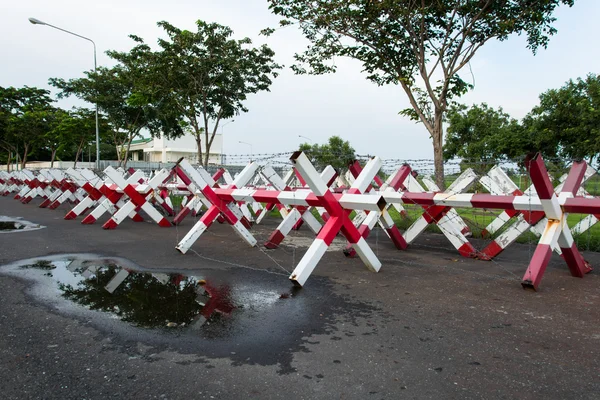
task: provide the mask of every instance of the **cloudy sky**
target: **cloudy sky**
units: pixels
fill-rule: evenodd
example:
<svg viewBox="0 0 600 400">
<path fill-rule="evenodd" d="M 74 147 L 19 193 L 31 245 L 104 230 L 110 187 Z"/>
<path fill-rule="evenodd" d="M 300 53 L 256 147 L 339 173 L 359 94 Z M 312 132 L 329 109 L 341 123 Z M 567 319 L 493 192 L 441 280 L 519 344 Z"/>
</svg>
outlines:
<svg viewBox="0 0 600 400">
<path fill-rule="evenodd" d="M 291 65 L 294 52 L 304 49 L 306 43 L 296 29 L 291 27 L 279 31 L 270 38 L 259 36 L 258 31 L 269 26 L 275 26 L 279 18 L 270 14 L 265 0 L 80 0 L 24 0 L 6 2 L 0 17 L 0 86 L 35 86 L 48 88 L 48 77 L 72 78 L 82 76 L 82 71 L 93 68 L 93 51 L 90 43 L 48 27 L 30 24 L 27 19 L 33 17 L 93 39 L 98 46 L 98 65 L 110 65 L 111 61 L 103 52 L 109 49 L 128 50 L 132 44 L 127 35 L 136 34 L 152 44 L 162 33 L 155 22 L 165 20 L 180 28 L 194 30 L 194 22 L 199 19 L 231 26 L 237 38 L 248 36 L 257 44 L 267 43 L 274 49 L 278 63 Z M 316 77 L 295 75 L 286 69 L 272 86 L 271 91 L 252 96 L 247 103 L 249 111 L 223 127 L 225 152 L 232 154 L 248 153 L 249 146 L 238 144 L 240 140 L 252 143 L 254 153 L 267 153 L 293 150 L 304 140 L 299 135 L 305 136 L 316 142 L 324 142 L 330 135 L 338 135 L 350 141 L 359 154 L 375 154 L 387 159 L 432 159 L 432 148 L 425 128 L 398 115 L 398 111 L 410 105 L 401 89 L 395 86 L 379 87 L 365 80 L 358 63 L 351 60 L 337 60 L 338 74 Z M 491 42 L 478 52 L 471 64 L 472 73 L 464 71 L 462 76 L 475 83 L 475 89 L 461 100 L 467 104 L 486 102 L 495 107 L 499 106 L 516 118 L 521 118 L 537 103 L 538 95 L 549 88 L 559 88 L 566 80 L 599 72 L 600 56 L 598 49 L 600 0 L 577 0 L 573 8 L 562 7 L 556 12 L 558 34 L 553 37 L 547 50 L 541 50 L 535 57 L 525 46 L 525 38 L 513 36 L 507 43 Z M 68 109 L 78 103 L 74 99 L 58 103 Z"/>
</svg>

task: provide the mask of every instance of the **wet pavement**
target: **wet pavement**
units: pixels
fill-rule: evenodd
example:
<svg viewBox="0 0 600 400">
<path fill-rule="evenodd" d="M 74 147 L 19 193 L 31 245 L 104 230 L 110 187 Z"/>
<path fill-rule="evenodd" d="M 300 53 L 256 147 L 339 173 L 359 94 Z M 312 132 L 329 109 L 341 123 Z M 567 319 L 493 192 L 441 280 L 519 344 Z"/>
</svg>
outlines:
<svg viewBox="0 0 600 400">
<path fill-rule="evenodd" d="M 176 252 L 175 245 L 191 226 L 192 220 L 185 220 L 179 228 L 161 228 L 151 223 L 126 221 L 114 231 L 101 230 L 102 220 L 91 226 L 61 219 L 68 209 L 47 210 L 0 196 L 0 216 L 21 217 L 46 229 L 0 234 L 0 369 L 1 398 L 172 398 L 394 399 L 399 398 L 569 398 L 598 399 L 600 391 L 600 281 L 596 272 L 582 279 L 571 278 L 561 259 L 555 255 L 538 292 L 523 291 L 519 283 L 533 249 L 532 245 L 515 245 L 493 263 L 460 258 L 441 235 L 424 235 L 406 252 L 396 251 L 382 232 L 375 230 L 368 240 L 384 264 L 379 274 L 370 273 L 358 259 L 347 259 L 341 254 L 342 240 L 326 255 L 302 290 L 294 289 L 287 277 L 310 243 L 310 235 L 305 229 L 291 235 L 278 250 L 249 249 L 226 225 L 214 224 L 186 256 Z M 271 219 L 253 230 L 259 241 L 265 240 L 278 221 Z M 600 267 L 600 255 L 591 252 L 585 258 Z"/>
</svg>

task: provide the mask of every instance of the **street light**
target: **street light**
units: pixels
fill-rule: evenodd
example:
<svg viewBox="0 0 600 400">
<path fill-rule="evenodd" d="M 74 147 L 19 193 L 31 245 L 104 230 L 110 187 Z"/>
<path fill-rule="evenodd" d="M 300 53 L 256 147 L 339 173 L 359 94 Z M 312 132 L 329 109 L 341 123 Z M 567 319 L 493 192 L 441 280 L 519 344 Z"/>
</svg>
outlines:
<svg viewBox="0 0 600 400">
<path fill-rule="evenodd" d="M 224 152 L 224 127 L 229 124 L 235 122 L 234 118 L 230 121 L 229 121 L 222 125 L 221 126 L 221 164 L 225 164 L 226 160 L 226 156 Z"/>
<path fill-rule="evenodd" d="M 97 72 L 97 67 L 96 46 L 94 41 L 88 38 L 67 30 L 58 27 L 39 20 L 35 18 L 28 18 L 29 22 L 35 25 L 45 25 L 81 38 L 87 40 L 93 44 L 94 52 L 94 72 Z M 98 104 L 96 103 L 95 117 L 96 121 L 96 168 L 99 169 L 100 163 L 99 140 L 99 129 L 98 108 Z"/>
<path fill-rule="evenodd" d="M 241 141 L 239 141 L 239 143 L 249 145 L 250 147 L 250 162 L 252 162 L 252 155 L 253 153 L 252 148 L 252 144 L 247 142 Z"/>
<path fill-rule="evenodd" d="M 302 135 L 297 135 L 301 138 L 303 138 L 309 140 L 312 144 L 313 142 L 313 140 L 307 137 Z"/>
</svg>

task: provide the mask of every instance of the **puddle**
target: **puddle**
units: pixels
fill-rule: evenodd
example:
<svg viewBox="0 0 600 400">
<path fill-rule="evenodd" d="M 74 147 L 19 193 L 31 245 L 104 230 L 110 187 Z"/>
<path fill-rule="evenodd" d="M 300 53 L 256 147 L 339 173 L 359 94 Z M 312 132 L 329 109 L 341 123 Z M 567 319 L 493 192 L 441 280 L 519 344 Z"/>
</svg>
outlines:
<svg viewBox="0 0 600 400">
<path fill-rule="evenodd" d="M 0 216 L 0 233 L 8 233 L 28 231 L 40 229 L 45 228 L 45 227 L 22 219 L 21 217 L 16 217 Z"/>
<path fill-rule="evenodd" d="M 360 303 L 334 293 L 330 282 L 324 279 L 312 278 L 310 289 L 298 289 L 280 276 L 259 271 L 202 269 L 182 273 L 170 270 L 148 271 L 126 259 L 101 257 L 88 254 L 71 254 L 25 260 L 2 267 L 0 272 L 35 282 L 27 291 L 36 299 L 52 309 L 95 325 L 101 331 L 119 334 L 123 341 L 141 341 L 154 347 L 153 352 L 163 349 L 196 354 L 203 357 L 230 357 L 235 364 L 280 365 L 280 373 L 289 373 L 294 371 L 291 365 L 294 352 L 307 351 L 305 345 L 313 335 L 332 333 L 340 321 L 358 326 L 357 319 L 370 317 L 377 310 L 374 306 Z"/>
</svg>

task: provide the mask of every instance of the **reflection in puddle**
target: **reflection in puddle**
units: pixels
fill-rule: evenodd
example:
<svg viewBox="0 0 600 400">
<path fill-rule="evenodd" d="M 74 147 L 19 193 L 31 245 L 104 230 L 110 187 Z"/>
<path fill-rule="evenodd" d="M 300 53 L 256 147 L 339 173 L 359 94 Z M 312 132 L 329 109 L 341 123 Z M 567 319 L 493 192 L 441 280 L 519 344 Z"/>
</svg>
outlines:
<svg viewBox="0 0 600 400">
<path fill-rule="evenodd" d="M 229 317 L 234 311 L 246 308 L 253 309 L 266 306 L 293 296 L 293 294 L 259 290 L 244 294 L 244 302 L 233 298 L 231 288 L 225 284 L 215 284 L 205 278 L 177 273 L 149 273 L 136 271 L 129 266 L 125 267 L 119 265 L 114 260 L 100 259 L 72 258 L 74 259 L 35 260 L 18 266 L 19 270 L 41 270 L 46 272 L 44 276 L 52 278 L 54 285 L 62 297 L 92 310 L 108 313 L 113 317 L 142 328 L 176 328 L 194 331 L 205 327 L 203 334 L 210 337 L 221 336 L 222 330 L 216 327 L 208 328 L 211 323 L 219 321 L 222 329 L 228 322 L 222 317 Z"/>
<path fill-rule="evenodd" d="M 210 283 L 193 276 L 185 276 L 181 274 L 145 273 L 123 268 L 113 263 L 99 265 L 93 262 L 74 261 L 56 266 L 53 275 L 63 296 L 68 299 L 91 309 L 110 313 L 122 320 L 146 328 L 169 327 L 169 328 L 190 326 L 199 327 L 216 314 L 230 314 L 235 308 L 231 301 L 228 286 L 212 286 Z"/>
<path fill-rule="evenodd" d="M 109 259 L 93 254 L 63 254 L 20 261 L 0 267 L 0 273 L 33 282 L 27 290 L 37 301 L 64 315 L 74 316 L 84 324 L 91 324 L 129 349 L 131 343 L 144 343 L 150 355 L 169 348 L 184 354 L 196 354 L 202 357 L 217 358 L 229 358 L 237 365 L 247 364 L 280 365 L 279 373 L 291 373 L 295 371 L 292 363 L 295 352 L 307 351 L 307 344 L 313 335 L 326 335 L 338 330 L 340 324 L 376 335 L 376 329 L 363 323 L 379 309 L 371 305 L 355 301 L 348 297 L 336 293 L 327 279 L 312 280 L 310 291 L 298 290 L 278 275 L 257 270 L 211 268 L 211 265 L 198 265 L 198 269 L 184 275 L 170 271 L 148 271 L 126 259 L 114 257 Z"/>
</svg>

